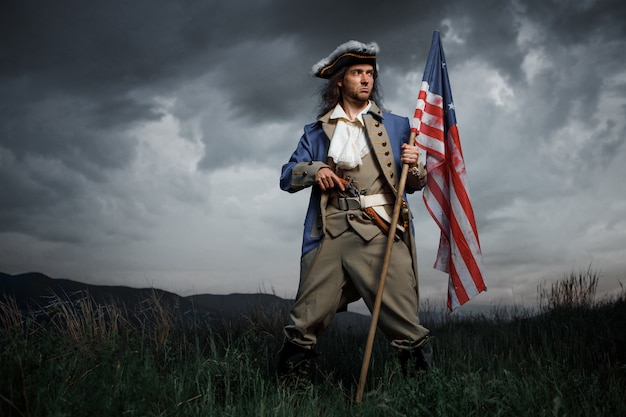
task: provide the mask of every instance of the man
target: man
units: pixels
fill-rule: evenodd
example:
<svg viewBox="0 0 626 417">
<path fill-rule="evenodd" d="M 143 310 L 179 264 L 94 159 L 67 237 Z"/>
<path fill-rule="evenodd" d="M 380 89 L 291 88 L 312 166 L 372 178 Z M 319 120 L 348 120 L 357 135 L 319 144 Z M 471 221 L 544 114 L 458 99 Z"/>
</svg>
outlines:
<svg viewBox="0 0 626 417">
<path fill-rule="evenodd" d="M 291 323 L 284 328 L 285 342 L 279 353 L 278 375 L 292 375 L 315 355 L 313 348 L 322 332 L 329 326 L 336 312 L 345 310 L 349 303 L 362 298 L 371 311 L 375 301 L 389 230 L 402 164 L 410 164 L 405 191 L 411 194 L 425 186 L 426 172 L 417 147 L 408 145 L 410 130 L 409 119 L 381 111 L 377 104 L 378 94 L 376 55 L 379 49 L 376 43 L 364 44 L 353 40 L 341 45 L 313 67 L 313 75 L 329 81 L 322 93 L 322 102 L 319 120 L 304 127 L 304 133 L 288 163 L 283 166 L 280 185 L 283 190 L 293 193 L 312 186 L 304 228 L 299 289 L 290 314 Z M 403 209 L 393 246 L 379 318 L 378 326 L 400 353 L 400 360 L 405 374 L 429 368 L 421 348 L 430 332 L 419 323 L 417 270 L 410 210 L 403 202 Z"/>
</svg>

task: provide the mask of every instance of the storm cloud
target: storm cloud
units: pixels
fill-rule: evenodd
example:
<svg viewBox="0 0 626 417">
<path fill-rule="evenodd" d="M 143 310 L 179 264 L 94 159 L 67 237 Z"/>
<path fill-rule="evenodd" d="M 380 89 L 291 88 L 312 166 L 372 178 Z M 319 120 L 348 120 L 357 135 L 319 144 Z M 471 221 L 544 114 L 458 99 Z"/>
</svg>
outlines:
<svg viewBox="0 0 626 417">
<path fill-rule="evenodd" d="M 404 116 L 412 115 L 432 33 L 440 30 L 448 64 L 472 200 L 477 218 L 489 290 L 474 301 L 484 303 L 532 302 L 538 283 L 593 265 L 602 275 L 601 290 L 617 289 L 626 269 L 625 117 L 626 113 L 626 5 L 618 1 L 448 1 L 437 7 L 427 1 L 373 2 L 295 2 L 272 0 L 250 2 L 182 1 L 35 2 L 11 0 L 3 4 L 0 23 L 0 271 L 7 273 L 38 271 L 54 276 L 102 284 L 149 285 L 185 294 L 272 291 L 291 298 L 297 289 L 300 241 L 308 191 L 290 195 L 279 190 L 278 177 L 302 133 L 302 126 L 315 119 L 320 81 L 310 77 L 310 67 L 345 40 L 375 41 L 380 45 L 379 63 L 385 108 Z M 432 269 L 439 235 L 418 194 L 409 200 L 415 213 L 422 297 L 444 300 L 448 277 Z"/>
</svg>

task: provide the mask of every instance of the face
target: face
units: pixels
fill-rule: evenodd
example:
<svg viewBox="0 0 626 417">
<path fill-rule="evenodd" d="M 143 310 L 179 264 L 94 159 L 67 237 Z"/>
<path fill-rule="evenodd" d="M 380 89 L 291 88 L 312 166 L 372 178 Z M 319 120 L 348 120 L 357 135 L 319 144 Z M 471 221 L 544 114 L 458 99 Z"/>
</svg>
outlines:
<svg viewBox="0 0 626 417">
<path fill-rule="evenodd" d="M 338 85 L 342 92 L 342 99 L 359 103 L 366 102 L 371 96 L 374 84 L 374 69 L 372 65 L 368 64 L 359 64 L 348 67 L 342 81 L 338 82 Z"/>
</svg>

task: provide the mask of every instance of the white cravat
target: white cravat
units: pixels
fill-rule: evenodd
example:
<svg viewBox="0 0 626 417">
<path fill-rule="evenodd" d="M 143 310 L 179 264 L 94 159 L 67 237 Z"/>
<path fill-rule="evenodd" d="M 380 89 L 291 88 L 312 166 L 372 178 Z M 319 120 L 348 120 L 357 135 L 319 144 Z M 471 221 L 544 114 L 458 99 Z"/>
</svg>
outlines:
<svg viewBox="0 0 626 417">
<path fill-rule="evenodd" d="M 368 112 L 371 106 L 371 101 L 366 108 L 360 113 L 356 117 L 354 121 L 350 121 L 341 105 L 337 104 L 329 119 L 337 119 L 337 124 L 329 148 L 328 156 L 332 157 L 337 167 L 344 169 L 351 169 L 362 164 L 362 157 L 369 153 L 369 146 L 366 139 L 364 131 L 365 124 L 362 115 Z"/>
</svg>

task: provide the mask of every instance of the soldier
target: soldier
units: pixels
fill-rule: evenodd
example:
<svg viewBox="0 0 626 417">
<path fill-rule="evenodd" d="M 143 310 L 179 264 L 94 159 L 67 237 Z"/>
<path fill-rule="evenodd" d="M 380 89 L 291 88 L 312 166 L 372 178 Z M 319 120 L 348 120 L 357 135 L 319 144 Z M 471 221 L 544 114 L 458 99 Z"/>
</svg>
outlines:
<svg viewBox="0 0 626 417">
<path fill-rule="evenodd" d="M 311 186 L 311 195 L 304 227 L 299 288 L 290 315 L 290 323 L 284 328 L 285 340 L 279 354 L 278 375 L 292 375 L 313 357 L 317 339 L 330 324 L 336 312 L 345 310 L 348 304 L 362 298 L 371 311 L 375 301 L 395 199 L 405 197 L 396 195 L 403 163 L 410 165 L 405 191 L 411 194 L 425 186 L 427 174 L 418 147 L 409 145 L 410 127 L 408 119 L 381 110 L 377 79 L 378 73 L 376 58 L 379 49 L 376 43 L 365 44 L 349 40 L 312 67 L 313 76 L 328 80 L 323 92 L 318 121 L 304 126 L 304 133 L 289 161 L 283 166 L 280 181 L 281 189 L 293 193 Z M 420 324 L 418 313 L 419 298 L 414 238 L 409 207 L 403 204 L 403 215 L 399 222 L 393 247 L 379 317 L 378 326 L 398 351 L 404 374 L 429 369 L 422 347 L 430 332 Z"/>
</svg>

